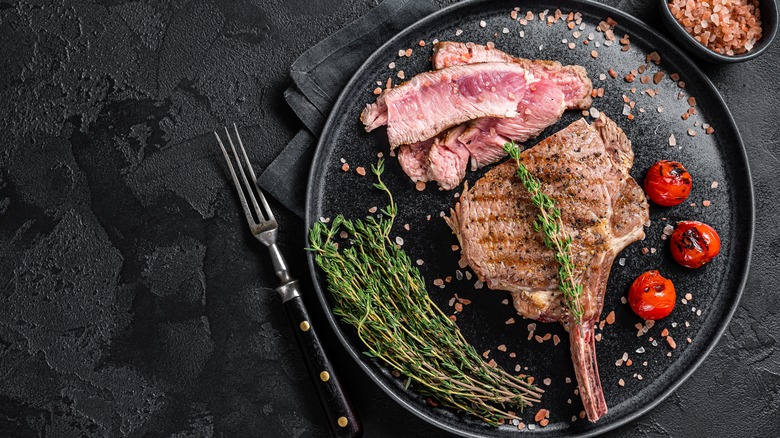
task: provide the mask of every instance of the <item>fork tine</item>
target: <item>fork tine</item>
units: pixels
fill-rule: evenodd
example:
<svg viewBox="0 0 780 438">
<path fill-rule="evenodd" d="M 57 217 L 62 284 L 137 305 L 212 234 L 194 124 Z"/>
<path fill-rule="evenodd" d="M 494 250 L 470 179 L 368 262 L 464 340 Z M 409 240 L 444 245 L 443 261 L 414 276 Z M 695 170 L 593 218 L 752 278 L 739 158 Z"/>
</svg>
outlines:
<svg viewBox="0 0 780 438">
<path fill-rule="evenodd" d="M 263 205 L 266 214 L 270 221 L 276 221 L 272 210 L 268 204 L 262 190 L 258 189 L 257 192 L 260 200 Z M 245 149 L 237 128 L 237 124 L 233 124 L 235 133 L 239 146 L 244 157 L 246 163 L 250 163 Z M 256 184 L 257 179 L 251 165 L 249 165 L 249 170 L 252 181 Z"/>
<path fill-rule="evenodd" d="M 255 225 L 255 221 L 251 213 L 249 205 L 243 192 L 241 184 L 233 167 L 232 162 L 224 145 L 216 130 L 214 133 L 228 165 L 234 184 L 239 196 L 246 218 L 250 227 Z"/>
<path fill-rule="evenodd" d="M 240 173 L 243 180 L 245 189 L 248 191 L 251 201 L 259 220 L 265 222 L 266 219 L 258 204 L 254 193 L 256 191 L 251 188 L 255 180 L 251 165 L 245 153 L 243 154 L 247 161 L 243 162 L 239 156 L 235 147 L 233 140 L 226 126 L 225 128 L 227 137 L 232 149 L 233 154 L 239 166 Z M 251 185 L 247 178 L 244 168 L 246 165 L 250 170 L 253 176 L 253 182 Z"/>
</svg>

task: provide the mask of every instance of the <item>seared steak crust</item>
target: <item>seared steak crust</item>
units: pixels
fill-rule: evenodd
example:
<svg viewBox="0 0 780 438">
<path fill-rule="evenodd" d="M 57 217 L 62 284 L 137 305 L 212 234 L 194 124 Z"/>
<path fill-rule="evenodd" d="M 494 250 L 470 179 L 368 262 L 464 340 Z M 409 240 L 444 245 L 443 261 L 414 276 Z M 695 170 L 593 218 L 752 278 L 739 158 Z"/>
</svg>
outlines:
<svg viewBox="0 0 780 438">
<path fill-rule="evenodd" d="M 561 210 L 565 230 L 573 239 L 571 249 L 576 279 L 583 284 L 583 322 L 579 327 L 567 313 L 557 281 L 558 265 L 551 250 L 545 247 L 541 233 L 534 230 L 532 225 L 537 213 L 526 190 L 515 176 L 516 163 L 508 161 L 492 169 L 470 189 L 466 188 L 447 221 L 459 240 L 463 256 L 480 279 L 490 288 L 511 291 L 516 310 L 525 317 L 542 321 L 562 321 L 570 331 L 573 357 L 584 405 L 589 418 L 594 421 L 606 412 L 595 360 L 595 347 L 593 343 L 593 325 L 600 315 L 610 269 L 616 255 L 629 244 L 644 237 L 643 225 L 649 220 L 648 205 L 642 190 L 629 173 L 634 160 L 631 145 L 623 132 L 613 121 L 603 116 L 589 126 L 583 118 L 522 153 L 521 159 L 531 173 L 542 181 L 542 191 L 553 198 Z"/>
</svg>

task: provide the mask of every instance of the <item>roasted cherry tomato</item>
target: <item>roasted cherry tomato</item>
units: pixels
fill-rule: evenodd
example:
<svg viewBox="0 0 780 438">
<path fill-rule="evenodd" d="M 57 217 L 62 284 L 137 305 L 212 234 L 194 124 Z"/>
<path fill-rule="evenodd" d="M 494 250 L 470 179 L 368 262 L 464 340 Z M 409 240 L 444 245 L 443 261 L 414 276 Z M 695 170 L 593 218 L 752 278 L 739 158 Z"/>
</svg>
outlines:
<svg viewBox="0 0 780 438">
<path fill-rule="evenodd" d="M 670 237 L 670 247 L 673 258 L 682 266 L 690 268 L 698 268 L 709 262 L 719 253 L 721 245 L 720 239 L 716 231 L 710 226 L 697 221 L 682 221 L 678 223 L 676 228 Z"/>
<path fill-rule="evenodd" d="M 646 320 L 657 320 L 668 316 L 672 311 L 675 305 L 676 295 L 673 283 L 659 274 L 658 270 L 652 270 L 644 273 L 637 278 L 633 283 L 630 288 L 628 296 L 628 301 L 632 309 L 637 315 Z"/>
<path fill-rule="evenodd" d="M 689 196 L 692 186 L 692 180 L 691 176 L 681 163 L 673 161 L 663 160 L 657 162 L 649 169 L 644 181 L 644 189 L 649 198 L 655 203 L 662 206 L 675 206 L 680 204 Z"/>
</svg>

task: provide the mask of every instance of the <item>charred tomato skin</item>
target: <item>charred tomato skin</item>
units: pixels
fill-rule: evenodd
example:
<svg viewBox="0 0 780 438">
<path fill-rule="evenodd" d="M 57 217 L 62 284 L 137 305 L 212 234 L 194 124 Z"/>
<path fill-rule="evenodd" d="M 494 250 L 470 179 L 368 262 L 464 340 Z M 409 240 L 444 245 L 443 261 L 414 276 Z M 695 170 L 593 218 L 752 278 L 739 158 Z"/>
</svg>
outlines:
<svg viewBox="0 0 780 438">
<path fill-rule="evenodd" d="M 698 268 L 711 261 L 720 251 L 721 245 L 721 241 L 716 231 L 709 225 L 696 221 L 682 221 L 677 223 L 677 226 L 670 237 L 670 247 L 672 256 L 676 262 L 685 267 L 690 268 Z"/>
<path fill-rule="evenodd" d="M 656 320 L 661 319 L 669 315 L 674 308 L 676 299 L 676 294 L 674 286 L 671 280 L 665 278 L 656 270 L 651 270 L 642 274 L 634 281 L 629 290 L 628 301 L 631 308 L 637 315 L 646 320 Z"/>
<path fill-rule="evenodd" d="M 665 160 L 661 160 L 652 165 L 648 171 L 644 180 L 644 190 L 648 197 L 655 203 L 661 206 L 669 207 L 678 205 L 687 199 L 692 189 L 692 178 L 690 174 L 681 163 L 675 161 Z"/>
</svg>

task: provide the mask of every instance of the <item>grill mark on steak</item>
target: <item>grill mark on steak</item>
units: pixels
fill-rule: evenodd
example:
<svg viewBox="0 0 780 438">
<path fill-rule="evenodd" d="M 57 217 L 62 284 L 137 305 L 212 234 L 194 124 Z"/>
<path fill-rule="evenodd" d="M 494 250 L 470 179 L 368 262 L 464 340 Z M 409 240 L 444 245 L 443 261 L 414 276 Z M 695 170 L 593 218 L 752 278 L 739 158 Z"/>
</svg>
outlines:
<svg viewBox="0 0 780 438">
<path fill-rule="evenodd" d="M 582 305 L 584 312 L 581 326 L 569 315 L 558 287 L 557 265 L 553 251 L 545 247 L 542 233 L 534 231 L 532 223 L 538 213 L 527 192 L 515 175 L 517 165 L 510 160 L 492 169 L 470 189 L 466 187 L 447 221 L 460 242 L 462 255 L 480 280 L 492 288 L 511 292 L 516 310 L 525 317 L 545 322 L 558 321 L 564 324 L 570 334 L 571 351 L 582 400 L 589 420 L 595 421 L 607 412 L 597 368 L 593 328 L 601 312 L 610 269 L 616 255 L 629 244 L 644 237 L 643 225 L 650 219 L 648 205 L 642 189 L 628 173 L 633 164 L 633 152 L 625 133 L 611 120 L 603 115 L 590 126 L 583 118 L 521 153 L 521 160 L 542 183 L 542 191 L 554 199 L 561 210 L 564 229 L 573 238 L 571 250 L 575 279 L 583 285 Z"/>
<path fill-rule="evenodd" d="M 488 62 L 514 62 L 526 68 L 539 79 L 549 79 L 558 85 L 564 93 L 567 109 L 586 109 L 590 107 L 592 101 L 591 94 L 593 87 L 585 69 L 577 65 L 563 65 L 556 61 L 542 60 L 531 60 L 510 55 L 500 50 L 479 44 L 447 41 L 435 43 L 432 60 L 435 69 L 447 68 L 452 66 Z"/>
</svg>

